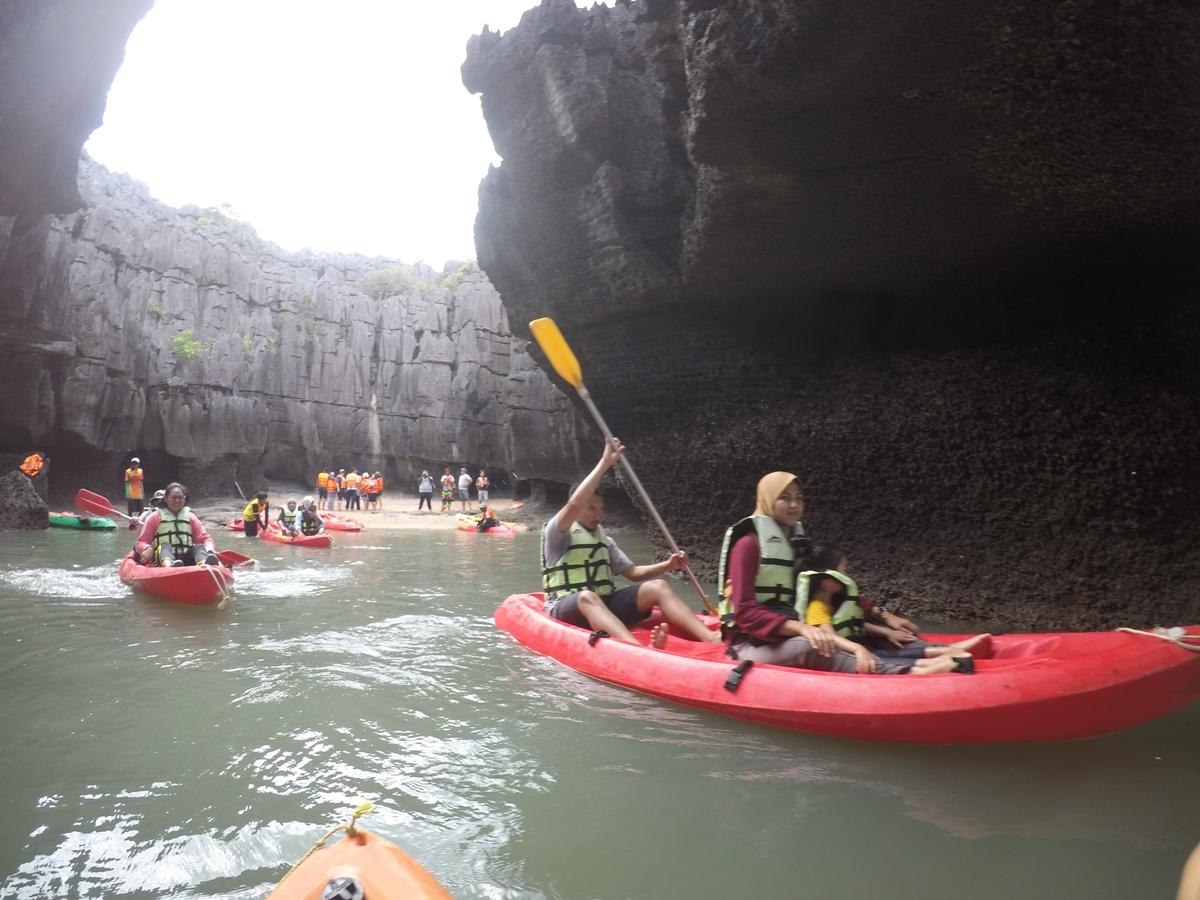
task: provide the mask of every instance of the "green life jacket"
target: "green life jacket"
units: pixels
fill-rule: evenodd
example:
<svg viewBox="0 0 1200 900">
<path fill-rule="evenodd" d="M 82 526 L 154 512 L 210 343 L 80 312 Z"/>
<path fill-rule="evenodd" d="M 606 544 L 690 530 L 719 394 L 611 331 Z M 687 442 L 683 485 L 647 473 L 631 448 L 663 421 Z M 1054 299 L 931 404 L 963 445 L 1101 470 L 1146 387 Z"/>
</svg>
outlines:
<svg viewBox="0 0 1200 900">
<path fill-rule="evenodd" d="M 302 510 L 300 520 L 300 529 L 301 533 L 308 536 L 319 534 L 322 523 L 318 513 L 316 511 Z"/>
<path fill-rule="evenodd" d="M 615 591 L 606 537 L 603 528 L 598 525 L 594 531 L 589 531 L 576 521 L 571 526 L 568 532 L 570 543 L 565 553 L 554 565 L 548 565 L 545 558 L 545 541 L 542 542 L 542 568 L 543 588 L 549 598 L 582 590 L 592 590 L 604 599 Z"/>
<path fill-rule="evenodd" d="M 755 514 L 741 520 L 726 530 L 720 554 L 718 572 L 718 586 L 722 596 L 718 609 L 722 624 L 731 626 L 733 619 L 733 606 L 724 589 L 728 579 L 728 560 L 734 544 L 746 534 L 755 534 L 759 550 L 759 563 L 755 581 L 755 597 L 761 603 L 778 602 L 791 606 L 795 600 L 794 550 L 789 537 L 772 517 L 759 514 Z M 797 523 L 792 532 L 793 537 L 804 536 L 803 526 Z"/>
<path fill-rule="evenodd" d="M 833 627 L 839 636 L 851 640 L 860 641 L 865 635 L 864 623 L 865 619 L 864 611 L 858 601 L 859 593 L 857 584 L 845 574 L 836 570 L 819 571 L 805 571 L 800 573 L 797 584 L 797 597 L 796 608 L 800 616 L 800 621 L 804 621 L 811 591 L 820 577 L 832 577 L 842 584 L 842 588 L 834 597 L 835 606 L 832 618 Z"/>
<path fill-rule="evenodd" d="M 173 515 L 165 505 L 159 510 L 161 518 L 155 533 L 155 542 L 156 548 L 161 548 L 165 545 L 169 545 L 173 551 L 180 550 L 185 550 L 193 546 L 192 530 L 190 519 L 190 510 L 187 506 L 182 507 L 177 515 Z"/>
<path fill-rule="evenodd" d="M 300 509 L 290 510 L 285 506 L 281 508 L 279 520 L 284 527 L 289 530 L 297 530 L 298 523 L 300 516 Z"/>
</svg>

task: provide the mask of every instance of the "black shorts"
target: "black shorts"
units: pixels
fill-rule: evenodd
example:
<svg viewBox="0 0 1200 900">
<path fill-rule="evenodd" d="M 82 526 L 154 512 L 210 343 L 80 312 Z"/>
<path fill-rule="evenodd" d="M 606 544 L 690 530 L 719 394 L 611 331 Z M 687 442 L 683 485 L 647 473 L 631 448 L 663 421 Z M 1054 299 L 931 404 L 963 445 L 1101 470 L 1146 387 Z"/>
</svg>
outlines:
<svg viewBox="0 0 1200 900">
<path fill-rule="evenodd" d="M 257 519 L 253 519 L 251 520 L 244 520 L 244 532 L 247 537 L 257 537 L 259 528 Z"/>
<path fill-rule="evenodd" d="M 640 610 L 637 605 L 637 596 L 640 585 L 635 584 L 621 588 L 604 600 L 606 607 L 627 627 L 631 627 L 649 616 L 651 612 Z M 591 627 L 578 608 L 578 592 L 560 596 L 547 612 L 552 618 L 585 628 Z"/>
</svg>

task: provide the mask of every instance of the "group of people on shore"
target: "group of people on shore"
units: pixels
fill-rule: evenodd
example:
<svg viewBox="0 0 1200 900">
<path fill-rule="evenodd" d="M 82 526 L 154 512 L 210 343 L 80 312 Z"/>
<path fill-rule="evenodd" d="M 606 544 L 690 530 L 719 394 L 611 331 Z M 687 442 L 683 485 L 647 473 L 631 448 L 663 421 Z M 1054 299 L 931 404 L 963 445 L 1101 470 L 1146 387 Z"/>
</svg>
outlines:
<svg viewBox="0 0 1200 900">
<path fill-rule="evenodd" d="M 980 635 L 952 645 L 933 645 L 919 638 L 915 624 L 860 595 L 857 583 L 848 576 L 848 553 L 837 545 L 809 540 L 803 527 L 804 497 L 801 482 L 793 473 L 771 472 L 759 481 L 754 512 L 728 527 L 720 553 L 717 584 L 722 588 L 720 632 L 706 628 L 661 576 L 687 567 L 687 554 L 678 551 L 662 562 L 637 566 L 603 530 L 604 499 L 599 487 L 604 476 L 621 457 L 624 446 L 616 438 L 606 442 L 600 461 L 543 529 L 542 574 L 548 616 L 623 641 L 640 644 L 629 629 L 658 607 L 665 621 L 650 633 L 651 646 L 664 646 L 669 625 L 692 640 L 727 644 L 726 654 L 734 659 L 845 673 L 918 675 L 975 671 L 971 651 L 990 636 Z M 613 576 L 620 575 L 633 584 L 616 589 Z"/>
<path fill-rule="evenodd" d="M 377 471 L 372 474 L 365 468 L 360 475 L 357 469 L 351 468 L 348 473 L 344 468 L 335 471 L 331 468 L 319 472 L 316 478 L 316 500 L 318 508 L 330 511 L 341 510 L 378 511 L 382 510 L 382 497 L 384 482 L 381 472 Z"/>
<path fill-rule="evenodd" d="M 461 504 L 461 511 L 466 512 L 467 506 L 471 499 L 471 487 L 475 488 L 477 498 L 481 511 L 489 507 L 491 483 L 486 471 L 481 468 L 477 476 L 472 477 L 466 466 L 461 467 L 458 476 L 453 475 L 451 466 L 445 466 L 442 474 L 436 485 L 433 477 L 427 469 L 422 471 L 417 483 L 418 503 L 418 513 L 424 508 L 432 513 L 432 498 L 436 487 L 440 487 L 441 513 L 452 512 L 452 505 L 456 498 Z"/>
</svg>

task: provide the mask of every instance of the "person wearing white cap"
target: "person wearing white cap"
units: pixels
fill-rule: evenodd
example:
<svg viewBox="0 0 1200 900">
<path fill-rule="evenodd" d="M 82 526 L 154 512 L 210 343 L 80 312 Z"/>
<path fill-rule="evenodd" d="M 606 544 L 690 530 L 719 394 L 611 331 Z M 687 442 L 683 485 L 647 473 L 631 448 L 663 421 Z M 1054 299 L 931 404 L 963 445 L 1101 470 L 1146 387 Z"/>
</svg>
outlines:
<svg viewBox="0 0 1200 900">
<path fill-rule="evenodd" d="M 124 477 L 125 487 L 125 494 L 127 501 L 127 511 L 129 516 L 134 517 L 140 516 L 145 507 L 143 482 L 144 476 L 139 457 L 131 457 L 130 465 L 125 471 Z"/>
<path fill-rule="evenodd" d="M 143 526 L 153 512 L 161 508 L 165 498 L 165 490 L 160 489 L 156 491 L 150 500 L 150 508 L 142 512 L 137 523 L 139 526 Z"/>
</svg>

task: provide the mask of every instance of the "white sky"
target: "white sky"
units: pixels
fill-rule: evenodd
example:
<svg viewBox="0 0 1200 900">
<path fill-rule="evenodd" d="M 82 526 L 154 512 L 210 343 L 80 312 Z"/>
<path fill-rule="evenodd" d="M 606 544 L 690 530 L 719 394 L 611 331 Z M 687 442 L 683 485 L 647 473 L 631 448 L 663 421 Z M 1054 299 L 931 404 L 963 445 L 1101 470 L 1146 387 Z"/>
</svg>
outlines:
<svg viewBox="0 0 1200 900">
<path fill-rule="evenodd" d="M 103 126 L 94 132 L 85 148 L 98 162 L 147 184 L 155 197 L 171 206 L 229 204 L 265 238 L 291 250 L 342 251 L 424 261 L 439 268 L 446 260 L 474 258 L 473 228 L 479 182 L 497 159 L 480 110 L 480 99 L 462 87 L 460 71 L 468 38 L 488 23 L 493 31 L 509 29 L 540 0 L 158 0 L 128 41 L 125 60 L 111 87 Z"/>
</svg>

